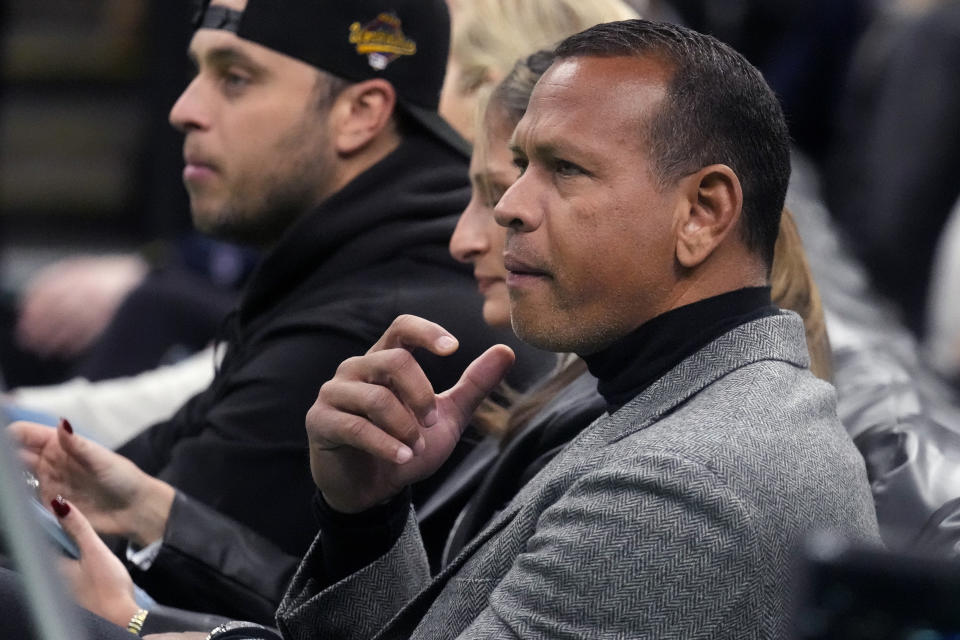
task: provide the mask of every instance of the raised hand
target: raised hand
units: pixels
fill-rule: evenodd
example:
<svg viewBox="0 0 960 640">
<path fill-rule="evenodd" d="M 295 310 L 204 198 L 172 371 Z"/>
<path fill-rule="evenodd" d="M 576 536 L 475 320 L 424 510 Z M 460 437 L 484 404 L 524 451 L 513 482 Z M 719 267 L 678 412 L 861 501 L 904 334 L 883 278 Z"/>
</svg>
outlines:
<svg viewBox="0 0 960 640">
<path fill-rule="evenodd" d="M 88 610 L 122 627 L 126 627 L 130 619 L 139 609 L 134 597 L 134 584 L 122 562 L 109 550 L 93 529 L 90 523 L 79 510 L 58 495 L 50 504 L 61 525 L 77 544 L 80 551 L 79 559 L 62 558 L 59 569 L 70 592 L 76 602 Z"/>
<path fill-rule="evenodd" d="M 306 425 L 310 446 L 311 469 L 315 482 L 332 508 L 347 513 L 360 512 L 393 497 L 409 485 L 434 473 L 449 456 L 479 403 L 498 384 L 514 361 L 514 352 L 504 345 L 493 346 L 470 364 L 456 385 L 437 395 L 411 352 L 418 347 L 442 356 L 453 354 L 458 346 L 456 339 L 439 325 L 415 316 L 405 315 L 397 318 L 380 339 L 365 355 L 343 361 L 334 377 L 321 387 L 317 400 L 307 415 Z"/>
<path fill-rule="evenodd" d="M 62 420 L 57 429 L 27 422 L 15 422 L 7 430 L 20 448 L 19 457 L 23 463 L 39 480 L 41 497 L 47 505 L 58 495 L 70 496 L 71 500 L 84 511 L 95 529 L 100 533 L 125 536 L 142 546 L 161 538 L 175 493 L 172 487 L 146 474 L 126 458 L 72 432 L 69 422 Z"/>
</svg>

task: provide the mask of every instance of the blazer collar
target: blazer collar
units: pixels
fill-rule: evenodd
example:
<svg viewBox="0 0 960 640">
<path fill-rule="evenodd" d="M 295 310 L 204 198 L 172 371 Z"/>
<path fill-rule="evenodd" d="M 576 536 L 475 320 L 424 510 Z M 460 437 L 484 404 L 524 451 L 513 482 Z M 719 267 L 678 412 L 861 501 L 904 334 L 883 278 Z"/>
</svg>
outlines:
<svg viewBox="0 0 960 640">
<path fill-rule="evenodd" d="M 556 491 L 563 491 L 565 477 L 585 465 L 596 464 L 592 456 L 585 454 L 602 448 L 649 426 L 697 394 L 711 384 L 735 370 L 758 361 L 779 360 L 804 368 L 810 366 L 803 323 L 795 312 L 783 310 L 776 314 L 745 323 L 724 334 L 681 362 L 637 396 L 612 414 L 603 414 L 570 442 L 563 451 L 519 492 L 503 515 L 515 505 L 522 504 L 530 495 L 551 490 L 550 483 L 558 483 Z"/>
<path fill-rule="evenodd" d="M 610 443 L 648 426 L 713 383 L 740 368 L 762 360 L 780 360 L 802 368 L 810 367 L 803 322 L 797 313 L 781 309 L 779 313 L 748 322 L 724 334 L 678 364 L 636 397 L 595 427 L 604 443 Z"/>
</svg>

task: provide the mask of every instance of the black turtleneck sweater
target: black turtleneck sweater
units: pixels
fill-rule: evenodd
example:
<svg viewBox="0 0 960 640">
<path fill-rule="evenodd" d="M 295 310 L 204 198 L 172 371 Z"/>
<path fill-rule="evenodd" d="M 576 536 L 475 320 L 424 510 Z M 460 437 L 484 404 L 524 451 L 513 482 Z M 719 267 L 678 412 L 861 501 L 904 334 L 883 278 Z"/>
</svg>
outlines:
<svg viewBox="0 0 960 640">
<path fill-rule="evenodd" d="M 569 407 L 551 407 L 555 404 L 562 405 L 563 393 L 544 407 L 504 449 L 466 508 L 451 536 L 454 553 L 504 506 L 535 473 L 542 469 L 557 452 L 605 409 L 612 414 L 685 359 L 723 334 L 745 323 L 777 313 L 778 309 L 771 303 L 769 286 L 736 290 L 674 309 L 652 319 L 600 351 L 584 358 L 590 372 L 597 380 L 597 389 L 604 402 L 593 403 L 590 411 L 571 411 Z M 361 514 L 349 515 L 336 512 L 328 507 L 318 492 L 314 510 L 320 522 L 323 552 L 322 582 L 331 584 L 369 564 L 388 551 L 402 533 L 410 503 L 409 495 L 405 493 L 384 504 Z"/>
<path fill-rule="evenodd" d="M 643 391 L 677 364 L 728 331 L 747 322 L 776 313 L 778 308 L 771 304 L 769 287 L 755 287 L 733 291 L 677 308 L 655 317 L 599 352 L 584 357 L 589 370 L 598 380 L 597 390 L 608 404 L 608 411 L 612 413 Z"/>
</svg>

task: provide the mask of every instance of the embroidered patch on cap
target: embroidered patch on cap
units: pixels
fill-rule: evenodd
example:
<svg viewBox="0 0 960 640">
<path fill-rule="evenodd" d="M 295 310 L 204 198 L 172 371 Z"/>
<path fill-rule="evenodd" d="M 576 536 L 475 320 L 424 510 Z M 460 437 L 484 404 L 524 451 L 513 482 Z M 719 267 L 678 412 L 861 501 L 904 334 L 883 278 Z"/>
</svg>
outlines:
<svg viewBox="0 0 960 640">
<path fill-rule="evenodd" d="M 349 30 L 349 42 L 356 45 L 357 54 L 367 55 L 370 66 L 377 70 L 382 70 L 399 56 L 416 54 L 416 43 L 405 36 L 402 31 L 400 18 L 394 13 L 383 12 L 377 18 L 362 26 L 358 21 L 351 24 Z"/>
</svg>

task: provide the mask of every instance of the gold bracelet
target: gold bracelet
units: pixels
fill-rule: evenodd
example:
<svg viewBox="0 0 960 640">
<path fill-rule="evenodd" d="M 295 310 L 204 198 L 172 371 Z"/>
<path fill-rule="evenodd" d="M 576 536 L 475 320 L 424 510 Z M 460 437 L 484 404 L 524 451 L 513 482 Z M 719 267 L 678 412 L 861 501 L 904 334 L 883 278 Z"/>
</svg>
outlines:
<svg viewBox="0 0 960 640">
<path fill-rule="evenodd" d="M 142 630 L 143 625 L 148 614 L 147 610 L 141 608 L 132 616 L 128 624 L 127 629 L 130 633 L 139 636 Z"/>
</svg>

